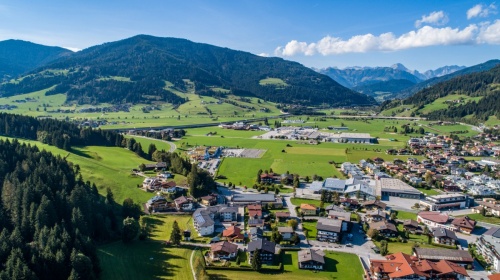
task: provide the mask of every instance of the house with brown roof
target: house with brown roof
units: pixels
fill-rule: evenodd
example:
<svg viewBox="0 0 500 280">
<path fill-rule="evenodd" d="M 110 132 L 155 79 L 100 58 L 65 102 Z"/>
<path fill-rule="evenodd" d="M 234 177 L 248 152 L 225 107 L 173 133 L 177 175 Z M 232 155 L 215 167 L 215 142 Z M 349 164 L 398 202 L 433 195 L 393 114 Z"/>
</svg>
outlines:
<svg viewBox="0 0 500 280">
<path fill-rule="evenodd" d="M 217 204 L 217 196 L 215 195 L 208 195 L 200 198 L 201 200 L 201 204 L 207 206 L 212 206 Z"/>
<path fill-rule="evenodd" d="M 393 237 L 398 235 L 398 231 L 396 227 L 393 223 L 384 220 L 377 222 L 369 223 L 369 228 L 378 230 L 380 234 L 386 237 Z"/>
<path fill-rule="evenodd" d="M 244 236 L 241 232 L 241 230 L 239 227 L 235 226 L 231 226 L 222 231 L 222 237 L 226 238 L 228 241 L 236 243 L 243 243 L 244 241 Z"/>
<path fill-rule="evenodd" d="M 386 260 L 370 260 L 370 265 L 371 279 L 375 280 L 384 279 L 455 279 L 465 280 L 468 275 L 464 267 L 446 260 L 435 261 L 423 260 L 419 260 L 417 257 L 408 255 L 403 253 L 397 253 L 386 256 Z"/>
<path fill-rule="evenodd" d="M 413 250 L 413 255 L 420 259 L 422 259 L 434 261 L 445 260 L 464 266 L 473 265 L 474 261 L 473 257 L 471 255 L 468 251 L 464 250 L 446 249 L 442 249 L 415 247 Z"/>
<path fill-rule="evenodd" d="M 405 230 L 414 234 L 421 234 L 423 233 L 423 229 L 422 228 L 417 221 L 410 219 L 408 219 L 403 221 L 403 227 Z"/>
<path fill-rule="evenodd" d="M 317 214 L 317 207 L 313 205 L 304 203 L 303 202 L 300 206 L 301 213 L 305 214 L 303 215 L 306 216 L 313 216 Z"/>
<path fill-rule="evenodd" d="M 374 210 L 376 209 L 381 210 L 385 210 L 387 206 L 386 204 L 378 200 L 370 200 L 362 203 L 362 206 L 365 207 L 366 210 Z"/>
<path fill-rule="evenodd" d="M 368 222 L 378 222 L 384 220 L 386 220 L 386 212 L 377 209 L 377 210 L 366 211 L 365 220 Z"/>
<path fill-rule="evenodd" d="M 275 215 L 276 219 L 277 219 L 281 222 L 286 222 L 290 217 L 290 213 L 288 212 L 275 212 Z"/>
<path fill-rule="evenodd" d="M 185 197 L 186 196 L 182 196 L 175 199 L 174 198 L 174 202 L 178 211 L 189 211 L 193 210 L 194 206 L 194 203 L 191 198 Z"/>
<path fill-rule="evenodd" d="M 281 236 L 282 236 L 284 241 L 289 241 L 292 237 L 293 236 L 295 231 L 294 231 L 292 227 L 287 226 L 285 227 L 278 227 L 278 231 Z"/>
<path fill-rule="evenodd" d="M 436 212 L 428 211 L 422 211 L 418 213 L 417 218 L 417 222 L 422 223 L 431 228 L 446 228 L 450 230 L 454 230 L 454 226 L 449 223 L 448 224 L 449 218 L 449 216 L 445 213 Z"/>
<path fill-rule="evenodd" d="M 231 260 L 235 258 L 238 252 L 238 246 L 229 242 L 225 241 L 215 243 L 211 244 L 209 255 L 210 259 L 214 261 L 223 259 L 226 260 Z"/>
<path fill-rule="evenodd" d="M 266 240 L 267 239 L 258 239 L 251 241 L 248 245 L 249 258 L 248 259 L 248 260 L 250 264 L 252 260 L 256 251 L 260 251 L 260 258 L 262 263 L 268 264 L 272 264 L 274 259 L 277 252 L 276 245 L 274 242 Z"/>
<path fill-rule="evenodd" d="M 259 204 L 249 204 L 248 206 L 247 204 L 248 215 L 250 218 L 257 219 L 261 219 L 262 217 L 262 206 Z"/>
<path fill-rule="evenodd" d="M 325 253 L 320 249 L 303 249 L 298 252 L 298 263 L 299 269 L 304 269 L 323 270 L 323 268 L 325 264 Z"/>
<path fill-rule="evenodd" d="M 457 231 L 464 233 L 471 234 L 471 233 L 474 229 L 476 225 L 476 221 L 466 216 L 462 217 L 456 218 L 452 221 L 452 225 L 454 225 Z"/>
</svg>

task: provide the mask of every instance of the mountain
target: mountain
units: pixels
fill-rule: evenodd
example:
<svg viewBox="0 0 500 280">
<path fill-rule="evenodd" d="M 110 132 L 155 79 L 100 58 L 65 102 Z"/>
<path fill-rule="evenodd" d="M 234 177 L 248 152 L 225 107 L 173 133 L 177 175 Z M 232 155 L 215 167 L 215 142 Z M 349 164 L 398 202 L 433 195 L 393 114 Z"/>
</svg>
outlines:
<svg viewBox="0 0 500 280">
<path fill-rule="evenodd" d="M 395 114 L 399 112 L 411 112 L 411 115 L 425 117 L 432 120 L 442 120 L 461 121 L 475 124 L 485 122 L 494 116 L 500 121 L 500 64 L 495 67 L 484 71 L 461 75 L 439 83 L 424 89 L 404 100 L 396 100 L 384 102 L 380 108 L 385 112 Z"/>
<path fill-rule="evenodd" d="M 59 58 L 67 56 L 74 52 L 63 48 L 46 46 L 20 40 L 7 40 L 5 41 L 0 41 L 0 80 L 3 80 L 11 78 L 35 69 Z"/>
<path fill-rule="evenodd" d="M 396 94 L 400 91 L 409 87 L 413 86 L 415 83 L 411 81 L 403 79 L 393 79 L 395 80 L 384 81 L 373 83 L 363 85 L 352 88 L 354 90 L 361 93 L 374 97 L 377 101 L 381 101 L 388 100 L 396 98 Z"/>
<path fill-rule="evenodd" d="M 139 35 L 127 39 L 95 46 L 58 60 L 33 72 L 17 84 L 11 83 L 0 86 L 0 95 L 6 96 L 29 92 L 53 87 L 47 94 L 63 93 L 67 95 L 66 103 L 94 104 L 103 103 L 132 103 L 162 101 L 177 104 L 187 101 L 179 92 L 189 88 L 202 95 L 223 95 L 227 92 L 242 96 L 253 96 L 274 102 L 309 104 L 351 105 L 375 104 L 375 99 L 345 88 L 326 76 L 318 73 L 298 63 L 284 60 L 280 58 L 267 58 L 240 51 L 199 43 L 195 43 L 185 39 L 155 37 L 146 35 Z"/>
<path fill-rule="evenodd" d="M 407 80 L 414 83 L 418 83 L 423 81 L 411 73 L 410 73 L 408 69 L 401 64 L 396 64 L 390 67 L 357 67 L 341 69 L 335 68 L 318 69 L 319 73 L 327 75 L 342 85 L 351 88 L 373 83 L 392 80 Z"/>
<path fill-rule="evenodd" d="M 416 84 L 410 87 L 399 92 L 398 95 L 401 98 L 405 98 L 410 96 L 421 90 L 432 86 L 442 82 L 447 81 L 456 77 L 468 74 L 480 72 L 489 70 L 496 66 L 496 65 L 500 64 L 500 60 L 491 60 L 484 63 L 462 69 L 443 76 L 438 76 L 422 82 Z M 438 68 L 440 69 L 434 70 L 444 73 L 447 69 Z"/>
<path fill-rule="evenodd" d="M 444 76 L 466 68 L 465 66 L 451 65 L 453 66 L 446 66 L 438 68 L 434 70 L 428 70 L 421 74 L 424 80 L 430 79 L 432 78 Z"/>
</svg>

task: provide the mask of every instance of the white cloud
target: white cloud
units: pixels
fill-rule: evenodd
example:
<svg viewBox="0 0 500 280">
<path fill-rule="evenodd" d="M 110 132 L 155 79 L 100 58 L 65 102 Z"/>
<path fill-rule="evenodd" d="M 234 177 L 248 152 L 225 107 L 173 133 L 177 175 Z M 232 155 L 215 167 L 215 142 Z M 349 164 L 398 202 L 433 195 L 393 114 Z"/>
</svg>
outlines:
<svg viewBox="0 0 500 280">
<path fill-rule="evenodd" d="M 471 8 L 466 12 L 467 18 L 467 19 L 471 19 L 475 17 L 486 17 L 490 15 L 491 14 L 495 14 L 497 13 L 497 9 L 496 5 L 493 3 L 488 6 L 482 4 L 478 4 Z"/>
<path fill-rule="evenodd" d="M 448 18 L 446 14 L 442 11 L 435 11 L 427 15 L 423 15 L 421 19 L 416 21 L 415 23 L 415 27 L 419 27 L 423 24 L 439 25 L 443 25 L 447 23 L 448 22 Z"/>
<path fill-rule="evenodd" d="M 269 53 L 260 53 L 256 55 L 258 56 L 265 57 L 269 57 L 270 56 Z"/>
<path fill-rule="evenodd" d="M 493 24 L 486 24 L 482 26 L 479 34 L 477 38 L 477 42 L 481 44 L 500 44 L 500 20 L 496 20 Z"/>
<path fill-rule="evenodd" d="M 477 25 L 472 24 L 463 29 L 447 27 L 439 28 L 429 26 L 425 26 L 417 30 L 411 31 L 403 34 L 398 37 L 391 32 L 380 34 L 378 37 L 372 34 L 356 35 L 347 40 L 343 40 L 342 38 L 327 36 L 315 43 L 300 42 L 296 40 L 292 40 L 283 47 L 277 47 L 274 54 L 282 56 L 292 56 L 302 54 L 309 56 L 316 54 L 326 55 L 330 55 L 350 53 L 361 53 L 373 51 L 395 51 L 413 48 L 443 45 L 454 45 L 473 44 L 477 43 L 478 36 L 480 29 Z M 484 33 L 484 38 L 489 38 L 487 42 L 495 42 L 494 38 L 498 38 L 495 27 L 489 26 L 483 26 L 480 34 Z"/>
</svg>

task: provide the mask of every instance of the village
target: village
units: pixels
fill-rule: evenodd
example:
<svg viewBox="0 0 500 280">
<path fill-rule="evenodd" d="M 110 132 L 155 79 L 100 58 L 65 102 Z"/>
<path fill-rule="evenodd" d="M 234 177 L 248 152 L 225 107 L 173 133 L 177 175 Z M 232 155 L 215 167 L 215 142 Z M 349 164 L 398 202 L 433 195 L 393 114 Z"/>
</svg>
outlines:
<svg viewBox="0 0 500 280">
<path fill-rule="evenodd" d="M 334 178 L 315 178 L 310 182 L 295 174 L 277 174 L 271 171 L 259 172 L 258 183 L 262 186 L 276 186 L 273 193 L 266 188 L 251 188 L 219 184 L 216 192 L 197 198 L 189 197 L 185 186 L 177 186 L 170 178 L 171 174 L 165 171 L 168 167 L 161 163 L 146 168 L 158 170 L 158 177 L 145 179 L 143 185 L 144 190 L 157 193 L 145 205 L 145 210 L 152 214 L 184 213 L 191 216 L 193 230 L 186 229 L 183 233 L 184 243 L 190 244 L 199 237 L 204 239 L 195 241 L 202 249 L 207 268 L 236 266 L 245 269 L 258 263 L 259 267 L 282 269 L 283 252 L 293 251 L 297 261 L 297 269 L 320 271 L 326 269 L 330 251 L 355 253 L 359 258 L 364 279 L 434 279 L 432 275 L 440 275 L 441 279 L 485 279 L 489 273 L 500 272 L 500 228 L 489 221 L 500 216 L 500 201 L 496 201 L 500 188 L 499 172 L 500 161 L 495 159 L 500 154 L 500 148 L 491 142 L 484 146 L 478 139 L 467 142 L 439 135 L 426 135 L 420 138 L 411 138 L 403 149 L 384 151 L 392 155 L 414 155 L 406 160 L 384 161 L 381 157 L 364 159 L 356 163 L 339 163 L 338 167 L 346 179 Z M 220 157 L 245 155 L 245 150 L 216 147 L 199 147 L 189 152 L 192 162 L 197 162 L 200 167 L 216 168 Z M 317 140 L 315 132 L 302 129 L 302 132 Z M 260 156 L 261 151 L 249 151 L 250 157 Z M 470 156 L 483 157 L 478 161 L 465 160 Z M 368 143 L 371 141 L 360 141 L 355 143 Z M 491 137 L 481 134 L 477 137 Z"/>
</svg>

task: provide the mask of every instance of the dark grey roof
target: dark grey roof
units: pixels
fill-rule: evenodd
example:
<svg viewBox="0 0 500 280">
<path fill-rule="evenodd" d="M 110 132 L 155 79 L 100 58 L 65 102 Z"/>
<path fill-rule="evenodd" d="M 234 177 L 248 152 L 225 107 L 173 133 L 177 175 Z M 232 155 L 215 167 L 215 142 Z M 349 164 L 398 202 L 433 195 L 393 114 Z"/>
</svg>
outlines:
<svg viewBox="0 0 500 280">
<path fill-rule="evenodd" d="M 260 236 L 258 235 L 262 236 L 263 234 L 263 230 L 261 228 L 257 227 L 253 227 L 249 229 L 249 232 L 251 236 L 255 235 Z"/>
<path fill-rule="evenodd" d="M 262 219 L 249 219 L 248 222 L 249 225 L 260 225 L 264 223 L 264 220 Z"/>
<path fill-rule="evenodd" d="M 324 256 L 324 252 L 319 249 L 318 250 L 308 249 L 303 249 L 298 252 L 298 262 L 301 263 L 301 262 L 314 261 L 324 264 L 325 264 Z"/>
<path fill-rule="evenodd" d="M 274 242 L 266 240 L 267 239 L 258 239 L 251 241 L 248 245 L 248 251 L 251 252 L 255 251 L 256 250 L 261 250 L 265 252 L 273 253 L 274 254 L 276 250 L 276 245 Z"/>
<path fill-rule="evenodd" d="M 432 231 L 434 237 L 447 237 L 452 239 L 457 240 L 457 236 L 456 236 L 455 232 L 452 231 L 444 228 L 437 228 Z"/>
<path fill-rule="evenodd" d="M 347 212 L 341 207 L 337 206 L 333 204 L 328 206 L 325 209 L 325 211 L 329 211 L 331 210 L 339 212 Z"/>
<path fill-rule="evenodd" d="M 425 248 L 415 247 L 414 251 L 416 255 L 419 259 L 436 260 L 445 260 L 459 262 L 473 262 L 473 258 L 469 252 L 464 250 L 443 249 Z"/>
<path fill-rule="evenodd" d="M 235 202 L 275 202 L 275 195 L 273 194 L 238 194 L 238 193 L 233 195 L 231 200 Z"/>
<path fill-rule="evenodd" d="M 328 212 L 328 216 L 340 217 L 347 222 L 350 222 L 351 218 L 351 213 L 349 212 L 341 211 L 343 212 L 331 210 L 329 211 Z"/>
<path fill-rule="evenodd" d="M 496 227 L 493 227 L 491 228 L 487 231 L 483 234 L 485 235 L 489 235 L 497 238 L 500 238 L 500 228 Z"/>
<path fill-rule="evenodd" d="M 319 218 L 316 226 L 317 230 L 327 231 L 331 232 L 335 232 L 339 233 L 341 232 L 342 224 L 343 221 L 341 220 L 329 219 L 323 218 Z"/>
</svg>

